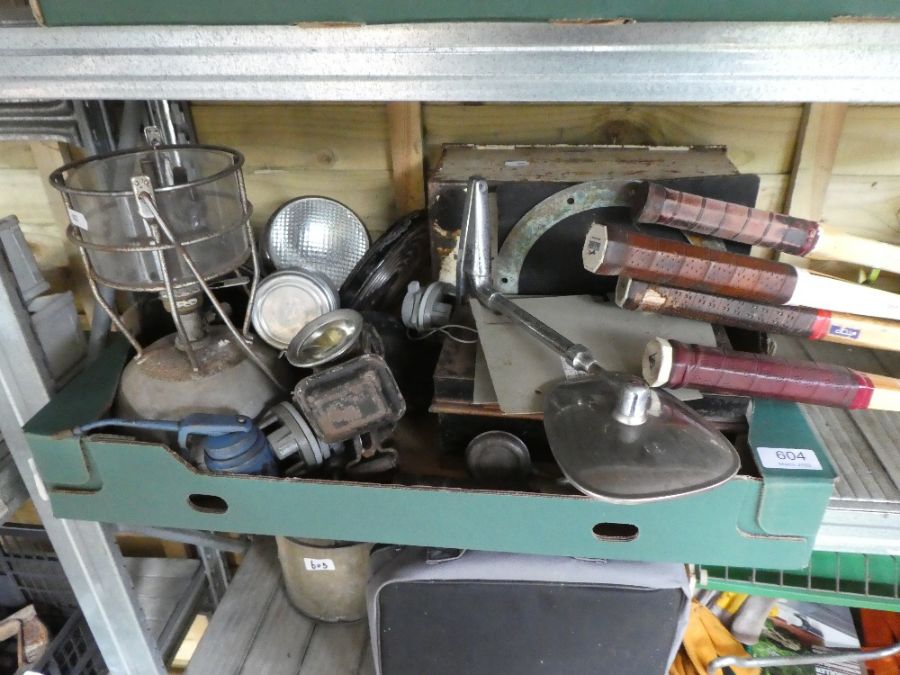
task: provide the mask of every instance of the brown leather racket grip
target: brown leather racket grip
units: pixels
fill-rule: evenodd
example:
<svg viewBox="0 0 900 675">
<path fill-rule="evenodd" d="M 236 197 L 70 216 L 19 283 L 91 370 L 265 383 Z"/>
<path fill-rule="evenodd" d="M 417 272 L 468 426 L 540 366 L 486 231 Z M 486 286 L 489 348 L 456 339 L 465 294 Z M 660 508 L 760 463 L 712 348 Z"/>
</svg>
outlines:
<svg viewBox="0 0 900 675">
<path fill-rule="evenodd" d="M 786 360 L 764 355 L 741 352 L 727 352 L 714 348 L 657 338 L 648 345 L 644 355 L 644 376 L 652 385 L 673 388 L 690 387 L 709 392 L 764 397 L 852 409 L 869 407 L 873 392 L 873 383 L 866 375 L 848 368 L 829 364 Z"/>
<path fill-rule="evenodd" d="M 650 284 L 623 276 L 619 280 L 616 291 L 616 303 L 624 309 L 647 311 L 751 330 L 817 339 L 828 328 L 830 313 L 808 308 L 765 305 L 759 303 L 724 297 L 666 286 Z"/>
<path fill-rule="evenodd" d="M 588 233 L 582 253 L 585 269 L 598 275 L 626 275 L 644 281 L 772 304 L 784 304 L 791 299 L 797 282 L 797 271 L 790 265 L 748 256 L 694 246 L 685 243 L 649 236 L 614 226 L 594 225 Z"/>
<path fill-rule="evenodd" d="M 817 222 L 669 189 L 658 184 L 643 181 L 634 184 L 630 193 L 632 214 L 636 222 L 654 223 L 692 232 L 754 245 L 760 245 L 800 256 L 808 254 L 815 246 L 819 233 Z"/>
</svg>

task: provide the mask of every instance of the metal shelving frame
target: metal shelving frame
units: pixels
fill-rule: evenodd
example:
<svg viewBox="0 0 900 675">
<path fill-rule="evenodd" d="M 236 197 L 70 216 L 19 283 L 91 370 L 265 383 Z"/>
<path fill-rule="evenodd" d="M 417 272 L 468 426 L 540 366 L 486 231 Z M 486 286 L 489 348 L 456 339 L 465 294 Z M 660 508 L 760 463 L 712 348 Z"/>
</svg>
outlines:
<svg viewBox="0 0 900 675">
<path fill-rule="evenodd" d="M 58 519 L 53 516 L 47 493 L 40 478 L 22 429 L 23 424 L 50 400 L 54 386 L 45 365 L 43 355 L 21 302 L 15 280 L 7 267 L 0 271 L 0 379 L 5 395 L 0 397 L 0 429 L 77 599 L 110 671 L 117 674 L 140 675 L 165 672 L 160 651 L 139 606 L 133 584 L 126 571 L 123 557 L 114 540 L 114 530 L 111 525 L 95 522 Z"/>
<path fill-rule="evenodd" d="M 900 23 L 824 23 L 640 23 L 620 25 L 581 23 L 497 23 L 486 22 L 346 26 L 161 26 L 34 28 L 5 28 L 0 46 L 0 91 L 4 98 L 145 99 L 315 101 L 468 101 L 699 102 L 900 102 Z"/>
<path fill-rule="evenodd" d="M 3 451 L 10 453 L 0 461 L 0 483 L 12 498 L 17 493 L 8 485 L 7 474 L 11 470 L 33 502 L 109 669 L 115 673 L 165 673 L 162 657 L 173 655 L 172 641 L 182 638 L 177 633 L 191 617 L 183 615 L 158 637 L 151 632 L 134 585 L 139 581 L 126 569 L 133 560 L 124 560 L 114 538 L 123 528 L 107 524 L 54 518 L 44 489 L 20 426 L 49 400 L 56 387 L 18 291 L 16 281 L 5 258 L 0 260 L 0 337 L 4 346 L 0 353 L 0 382 L 6 395 L 0 398 L 0 432 L 4 433 Z M 115 144 L 103 100 L 31 102 L 19 100 L 0 106 L 0 139 L 33 139 L 59 136 L 89 153 L 111 149 Z M 125 532 L 140 532 L 150 536 L 196 545 L 204 578 L 202 588 L 194 583 L 190 592 L 194 597 L 201 590 L 207 591 L 214 607 L 225 594 L 230 577 L 221 551 L 243 552 L 246 543 L 203 532 L 191 532 L 161 528 L 124 528 Z M 147 107 L 162 112 L 181 104 L 156 99 Z M 193 611 L 195 602 L 179 606 L 181 613 Z M 46 116 L 48 106 L 62 115 Z M 192 131 L 191 125 L 178 129 Z"/>
<path fill-rule="evenodd" d="M 400 101 L 800 103 L 815 102 L 900 103 L 900 23 L 643 23 L 620 25 L 568 23 L 499 23 L 485 22 L 355 26 L 163 26 L 46 28 L 13 26 L 0 29 L 0 97 L 7 99 L 176 99 L 246 101 Z M 0 426 L 108 664 L 114 673 L 163 673 L 162 663 L 126 580 L 109 525 L 55 519 L 19 426 L 48 400 L 51 388 L 28 339 L 13 319 L 9 286 L 0 284 L 0 378 L 8 395 L 0 398 Z M 841 511 L 827 516 L 820 541 L 831 549 L 897 554 L 900 513 Z"/>
<path fill-rule="evenodd" d="M 703 567 L 699 577 L 699 585 L 704 588 L 780 598 L 892 611 L 897 611 L 900 600 L 900 561 L 897 556 L 870 556 L 865 554 L 824 552 L 815 551 L 807 569 L 795 571 L 750 569 L 723 567 Z"/>
</svg>

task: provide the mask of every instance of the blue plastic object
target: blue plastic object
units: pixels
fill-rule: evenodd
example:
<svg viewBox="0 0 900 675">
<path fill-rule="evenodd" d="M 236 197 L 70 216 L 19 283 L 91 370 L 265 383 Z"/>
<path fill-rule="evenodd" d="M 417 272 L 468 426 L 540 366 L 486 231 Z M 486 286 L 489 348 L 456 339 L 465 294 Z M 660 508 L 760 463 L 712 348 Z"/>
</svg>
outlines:
<svg viewBox="0 0 900 675">
<path fill-rule="evenodd" d="M 827 455 L 799 407 L 792 402 L 755 400 L 748 416 L 751 453 L 745 458 L 746 471 L 715 489 L 662 502 L 623 505 L 575 495 L 549 494 L 296 478 L 273 478 L 197 471 L 176 456 L 175 443 L 168 447 L 158 442 L 135 443 L 125 437 L 73 437 L 69 429 L 102 416 L 115 394 L 122 369 L 130 358 L 130 344 L 116 333 L 101 357 L 88 366 L 26 424 L 25 432 L 56 517 L 144 525 L 350 541 L 379 541 L 394 544 L 624 560 L 689 561 L 699 564 L 747 568 L 796 570 L 808 565 L 813 544 L 836 480 Z M 789 471 L 758 466 L 760 447 L 804 448 L 816 452 L 823 470 Z M 636 538 L 614 536 L 618 525 L 633 525 L 638 531 Z M 286 518 L 284 513 L 305 513 L 316 517 Z"/>
<path fill-rule="evenodd" d="M 201 413 L 196 413 L 179 420 L 159 420 L 110 418 L 98 420 L 75 428 L 72 433 L 78 437 L 99 428 L 110 427 L 129 428 L 176 433 L 178 445 L 184 455 L 188 452 L 189 437 L 199 436 L 207 468 L 211 471 L 218 472 L 276 476 L 277 472 L 276 458 L 266 437 L 250 419 L 244 416 Z"/>
<path fill-rule="evenodd" d="M 251 422 L 249 431 L 235 431 L 219 435 L 208 435 L 201 443 L 204 453 L 207 468 L 211 471 L 219 472 L 277 476 L 275 456 L 265 435 Z"/>
</svg>

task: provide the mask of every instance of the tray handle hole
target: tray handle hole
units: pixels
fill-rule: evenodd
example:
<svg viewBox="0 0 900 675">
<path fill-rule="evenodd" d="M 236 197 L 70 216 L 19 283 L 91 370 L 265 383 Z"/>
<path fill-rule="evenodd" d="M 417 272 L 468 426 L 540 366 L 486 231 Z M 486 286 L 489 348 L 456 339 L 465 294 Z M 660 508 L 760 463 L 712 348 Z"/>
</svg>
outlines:
<svg viewBox="0 0 900 675">
<path fill-rule="evenodd" d="M 635 525 L 627 523 L 602 522 L 595 525 L 592 529 L 592 531 L 596 538 L 605 542 L 628 542 L 637 539 L 639 532 L 639 528 Z"/>
<path fill-rule="evenodd" d="M 188 495 L 188 504 L 195 510 L 203 513 L 216 514 L 222 514 L 226 513 L 228 509 L 228 505 L 226 501 L 220 497 L 207 494 L 196 493 Z"/>
</svg>

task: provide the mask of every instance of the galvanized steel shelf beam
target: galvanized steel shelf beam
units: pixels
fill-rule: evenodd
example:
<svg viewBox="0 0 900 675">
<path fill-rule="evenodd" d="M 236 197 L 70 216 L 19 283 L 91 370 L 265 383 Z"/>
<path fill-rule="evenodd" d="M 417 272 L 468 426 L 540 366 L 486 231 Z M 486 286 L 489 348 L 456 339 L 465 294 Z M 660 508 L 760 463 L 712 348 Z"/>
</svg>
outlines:
<svg viewBox="0 0 900 675">
<path fill-rule="evenodd" d="M 123 27 L 5 28 L 0 43 L 0 91 L 5 98 L 256 100 L 592 101 L 667 102 L 900 102 L 900 23 L 640 23 L 620 25 L 482 22 L 344 26 L 130 26 Z"/>
<path fill-rule="evenodd" d="M 43 361 L 43 356 L 21 303 L 13 275 L 4 261 L 0 266 L 0 359 L 0 430 L 19 471 L 97 643 L 111 672 L 127 675 L 165 673 L 158 647 L 148 629 L 145 618 L 138 604 L 132 581 L 125 571 L 123 558 L 114 540 L 112 527 L 102 523 L 55 518 L 21 425 L 49 401 L 54 387 Z"/>
<path fill-rule="evenodd" d="M 5 523 L 29 497 L 27 491 L 13 459 L 5 442 L 0 437 L 0 524 Z"/>
<path fill-rule="evenodd" d="M 107 0 L 32 0 L 47 25 L 137 25 L 141 24 L 266 25 L 290 25 L 314 22 L 365 24 L 414 23 L 429 21 L 586 21 L 625 17 L 640 21 L 828 21 L 837 16 L 874 17 L 900 17 L 900 8 L 895 0 L 820 0 L 801 2 L 786 2 L 782 0 L 746 0 L 742 2 L 711 2 L 699 0 L 556 0 L 552 3 L 535 0 L 483 0 L 476 2 L 449 0 L 442 2 L 410 2 L 406 0 L 381 0 L 377 2 L 360 2 L 356 0 L 332 0 L 326 3 L 314 3 L 302 0 L 283 0 L 279 2 L 248 3 L 244 0 L 156 0 L 152 3 L 118 2 Z"/>
<path fill-rule="evenodd" d="M 842 508 L 832 501 L 826 511 L 814 544 L 814 550 L 820 551 L 900 556 L 900 513 L 890 509 L 890 504 L 874 504 L 868 509 L 850 509 Z"/>
</svg>

